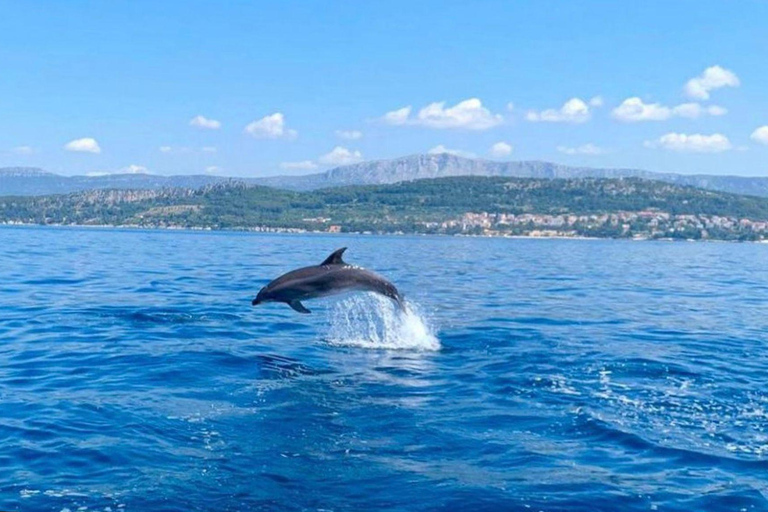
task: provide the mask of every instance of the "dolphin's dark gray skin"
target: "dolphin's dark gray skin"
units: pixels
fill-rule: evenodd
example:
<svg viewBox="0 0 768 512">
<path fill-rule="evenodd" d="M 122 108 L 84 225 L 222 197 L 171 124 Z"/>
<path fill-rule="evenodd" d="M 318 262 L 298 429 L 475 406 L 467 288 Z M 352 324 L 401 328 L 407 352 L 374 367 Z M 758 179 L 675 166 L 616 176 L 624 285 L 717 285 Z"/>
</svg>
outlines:
<svg viewBox="0 0 768 512">
<path fill-rule="evenodd" d="M 402 309 L 404 308 L 403 299 L 394 285 L 375 273 L 357 266 L 349 265 L 343 261 L 342 256 L 347 247 L 335 251 L 324 261 L 320 265 L 302 268 L 289 272 L 272 281 L 260 290 L 257 296 L 252 302 L 253 306 L 267 302 L 282 302 L 287 304 L 296 311 L 302 313 L 311 313 L 300 301 L 352 291 L 370 291 L 378 293 L 390 298 Z"/>
</svg>

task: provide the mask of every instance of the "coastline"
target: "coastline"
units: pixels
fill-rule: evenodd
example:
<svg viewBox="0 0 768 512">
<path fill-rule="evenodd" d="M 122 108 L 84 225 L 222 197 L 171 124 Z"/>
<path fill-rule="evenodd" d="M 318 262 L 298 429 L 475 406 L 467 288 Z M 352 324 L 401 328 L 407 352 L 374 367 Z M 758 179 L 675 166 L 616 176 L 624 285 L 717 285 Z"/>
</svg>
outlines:
<svg viewBox="0 0 768 512">
<path fill-rule="evenodd" d="M 735 240 L 713 239 L 677 239 L 666 237 L 655 238 L 649 237 L 604 237 L 582 236 L 548 235 L 520 235 L 470 234 L 460 233 L 454 234 L 432 233 L 378 232 L 330 232 L 326 230 L 309 230 L 298 228 L 221 228 L 199 227 L 165 226 L 116 225 L 108 224 L 46 224 L 15 222 L 2 222 L 0 228 L 20 228 L 91 229 L 170 232 L 177 231 L 194 233 L 199 232 L 222 233 L 246 233 L 286 235 L 304 234 L 309 235 L 329 235 L 342 236 L 346 235 L 365 236 L 401 236 L 424 237 L 488 238 L 501 239 L 544 240 L 565 240 L 594 241 L 609 240 L 638 242 L 733 243 L 743 243 L 768 244 L 768 240 Z"/>
</svg>

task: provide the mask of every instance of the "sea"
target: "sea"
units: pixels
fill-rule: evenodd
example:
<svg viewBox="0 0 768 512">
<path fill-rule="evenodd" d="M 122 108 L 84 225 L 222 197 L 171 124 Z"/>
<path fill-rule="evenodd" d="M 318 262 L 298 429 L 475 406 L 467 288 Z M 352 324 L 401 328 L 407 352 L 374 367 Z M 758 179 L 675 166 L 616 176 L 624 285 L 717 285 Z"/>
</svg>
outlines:
<svg viewBox="0 0 768 512">
<path fill-rule="evenodd" d="M 768 245 L 607 240 L 553 240 L 423 236 L 307 235 L 80 228 L 0 227 L 0 511 L 177 511 L 768 511 Z M 283 304 L 250 304 L 265 283 L 296 267 L 318 264 L 337 248 L 347 246 L 346 261 L 371 269 L 393 281 L 407 299 L 407 311 L 401 314 L 389 301 L 366 293 L 305 302 L 312 315 L 300 315 Z"/>
</svg>

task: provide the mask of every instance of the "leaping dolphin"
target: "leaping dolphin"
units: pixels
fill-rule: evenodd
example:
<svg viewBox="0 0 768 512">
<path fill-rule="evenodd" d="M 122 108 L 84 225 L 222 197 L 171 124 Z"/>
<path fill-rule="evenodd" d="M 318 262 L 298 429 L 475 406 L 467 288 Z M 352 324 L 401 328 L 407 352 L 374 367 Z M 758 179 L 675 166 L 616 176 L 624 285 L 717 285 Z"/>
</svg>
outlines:
<svg viewBox="0 0 768 512">
<path fill-rule="evenodd" d="M 311 312 L 300 301 L 352 291 L 370 291 L 378 293 L 390 298 L 403 310 L 404 304 L 402 297 L 394 285 L 375 273 L 357 266 L 349 265 L 343 261 L 342 256 L 347 247 L 335 251 L 319 265 L 302 268 L 288 272 L 272 281 L 260 290 L 257 296 L 252 302 L 253 306 L 266 302 L 284 302 L 297 312 L 307 314 Z"/>
</svg>

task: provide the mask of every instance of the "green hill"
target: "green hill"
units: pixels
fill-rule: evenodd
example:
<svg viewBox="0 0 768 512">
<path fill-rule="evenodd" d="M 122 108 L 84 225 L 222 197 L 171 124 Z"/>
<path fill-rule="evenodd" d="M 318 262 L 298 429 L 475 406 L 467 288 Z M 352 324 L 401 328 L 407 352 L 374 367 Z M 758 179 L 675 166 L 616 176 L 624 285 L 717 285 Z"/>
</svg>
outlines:
<svg viewBox="0 0 768 512">
<path fill-rule="evenodd" d="M 493 177 L 455 177 L 414 181 L 388 185 L 354 186 L 303 192 L 296 192 L 229 182 L 199 189 L 131 190 L 100 190 L 53 196 L 0 198 L 0 222 L 11 223 L 108 225 L 226 229 L 289 229 L 326 230 L 333 225 L 345 231 L 436 233 L 528 234 L 537 230 L 546 230 L 545 234 L 609 236 L 669 236 L 679 238 L 722 238 L 761 239 L 762 226 L 768 219 L 768 199 L 724 193 L 635 178 L 611 179 L 536 179 Z"/>
</svg>

